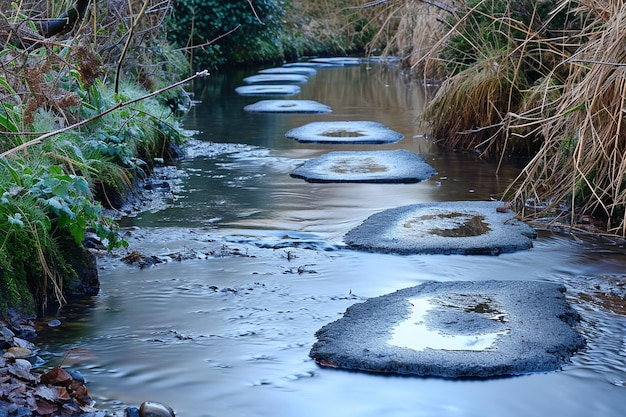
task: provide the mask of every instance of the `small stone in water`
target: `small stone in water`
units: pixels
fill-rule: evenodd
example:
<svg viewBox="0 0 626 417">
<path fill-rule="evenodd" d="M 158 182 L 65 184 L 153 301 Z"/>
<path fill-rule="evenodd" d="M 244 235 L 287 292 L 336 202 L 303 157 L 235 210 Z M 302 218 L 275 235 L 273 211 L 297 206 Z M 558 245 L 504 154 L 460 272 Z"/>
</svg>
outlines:
<svg viewBox="0 0 626 417">
<path fill-rule="evenodd" d="M 125 417 L 140 417 L 139 410 L 138 408 L 134 407 L 127 407 L 125 411 Z"/>
<path fill-rule="evenodd" d="M 175 417 L 175 414 L 172 408 L 166 405 L 157 402 L 149 401 L 145 401 L 140 405 L 139 413 L 141 417 Z"/>
<path fill-rule="evenodd" d="M 0 326 L 0 335 L 2 335 L 2 337 L 8 340 L 12 339 L 15 335 L 11 330 L 6 327 L 2 326 L 1 328 Z"/>
<path fill-rule="evenodd" d="M 68 372 L 74 381 L 78 381 L 79 382 L 84 383 L 86 382 L 84 377 L 79 371 L 75 370 L 69 370 Z"/>
<path fill-rule="evenodd" d="M 32 350 L 36 350 L 36 346 L 32 343 L 26 340 L 17 337 L 13 337 L 13 344 L 18 347 L 25 348 Z"/>
<path fill-rule="evenodd" d="M 15 368 L 23 371 L 28 372 L 32 369 L 32 365 L 28 360 L 24 359 L 16 359 L 14 365 Z"/>
<path fill-rule="evenodd" d="M 61 321 L 57 319 L 55 319 L 48 322 L 48 326 L 51 327 L 56 327 L 60 325 L 61 325 Z"/>
<path fill-rule="evenodd" d="M 21 347 L 12 347 L 7 350 L 8 353 L 12 354 L 14 358 L 26 358 L 32 355 L 32 351 L 30 349 Z"/>
</svg>

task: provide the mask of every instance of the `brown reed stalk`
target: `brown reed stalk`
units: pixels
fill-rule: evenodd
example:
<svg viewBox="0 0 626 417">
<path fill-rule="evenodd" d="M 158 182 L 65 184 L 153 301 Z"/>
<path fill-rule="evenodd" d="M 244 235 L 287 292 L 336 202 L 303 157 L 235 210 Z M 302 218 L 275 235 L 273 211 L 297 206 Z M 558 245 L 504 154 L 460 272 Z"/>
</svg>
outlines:
<svg viewBox="0 0 626 417">
<path fill-rule="evenodd" d="M 589 23 L 584 34 L 588 39 L 564 65 L 570 65 L 570 74 L 564 85 L 562 94 L 554 104 L 554 116 L 540 121 L 544 142 L 538 153 L 529 163 L 512 186 L 507 190 L 518 210 L 526 218 L 550 217 L 555 221 L 564 222 L 572 226 L 589 216 L 596 218 L 604 229 L 610 233 L 626 236 L 626 127 L 624 119 L 624 112 L 626 101 L 626 52 L 623 46 L 626 42 L 626 4 L 618 2 L 593 0 L 581 2 L 578 12 L 586 15 Z"/>
<path fill-rule="evenodd" d="M 396 0 L 384 1 L 384 7 L 377 7 L 370 17 L 379 27 L 378 31 L 368 45 L 369 52 L 380 50 L 384 56 L 398 56 L 403 60 L 403 64 L 409 69 L 413 75 L 421 78 L 440 79 L 444 76 L 443 66 L 435 60 L 424 61 L 424 57 L 430 53 L 439 40 L 443 38 L 449 29 L 443 20 L 457 7 L 454 0 L 436 1 Z"/>
</svg>

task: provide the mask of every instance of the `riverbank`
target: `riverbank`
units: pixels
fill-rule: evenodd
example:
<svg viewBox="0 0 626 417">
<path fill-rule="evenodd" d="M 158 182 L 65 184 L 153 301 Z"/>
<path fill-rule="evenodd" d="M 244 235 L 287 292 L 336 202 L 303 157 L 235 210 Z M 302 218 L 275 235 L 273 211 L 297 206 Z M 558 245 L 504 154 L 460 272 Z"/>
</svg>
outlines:
<svg viewBox="0 0 626 417">
<path fill-rule="evenodd" d="M 616 6 L 606 0 L 583 2 L 550 0 L 531 4 L 523 1 L 467 1 L 417 2 L 410 0 L 394 0 L 378 6 L 383 26 L 374 39 L 387 53 L 401 56 L 406 67 L 415 77 L 426 80 L 445 80 L 421 116 L 421 120 L 428 125 L 432 139 L 449 147 L 479 155 L 484 158 L 501 162 L 512 156 L 525 155 L 530 159 L 523 171 L 511 183 L 504 195 L 516 212 L 526 220 L 549 219 L 576 229 L 580 223 L 592 223 L 602 233 L 626 237 L 626 194 L 624 190 L 624 173 L 626 169 L 625 127 L 622 121 L 623 103 L 626 98 L 626 68 L 623 64 L 622 47 L 626 35 L 624 5 Z"/>
<path fill-rule="evenodd" d="M 0 113 L 0 190 L 3 194 L 0 209 L 0 229 L 6 233 L 0 248 L 0 318 L 11 308 L 30 314 L 61 306 L 70 295 L 97 293 L 91 257 L 82 247 L 84 238 L 94 235 L 110 249 L 126 245 L 117 233 L 116 214 L 108 215 L 107 209 L 120 210 L 154 168 L 176 159 L 184 139 L 178 125 L 191 103 L 180 82 L 193 63 L 211 66 L 271 62 L 312 52 L 335 51 L 343 52 L 361 49 L 372 32 L 358 33 L 364 21 L 359 20 L 359 10 L 347 7 L 348 3 L 292 1 L 280 6 L 269 0 L 254 5 L 243 2 L 240 8 L 231 10 L 230 5 L 215 5 L 209 9 L 221 23 L 218 39 L 204 39 L 207 45 L 192 43 L 176 49 L 165 38 L 166 31 L 175 42 L 175 34 L 193 31 L 184 24 L 195 11 L 185 9 L 177 2 L 154 5 L 137 0 L 124 9 L 109 1 L 90 6 L 84 1 L 77 2 L 78 18 L 52 40 L 48 31 L 17 32 L 17 39 L 11 40 L 10 25 L 32 22 L 17 9 L 0 32 L 6 36 L 6 47 L 10 55 L 29 64 L 0 73 L 0 84 L 7 103 Z M 235 46 L 240 35 L 251 37 L 260 45 L 283 45 L 270 57 L 259 46 L 260 55 L 242 54 Z M 226 30 L 231 14 L 245 18 L 246 25 L 233 34 Z M 62 10 L 33 2 L 32 9 L 47 16 L 62 15 Z M 39 40 L 29 49 L 24 48 L 33 36 Z M 114 21 L 120 17 L 124 25 L 115 26 Z M 22 6 L 31 11 L 30 3 Z"/>
</svg>

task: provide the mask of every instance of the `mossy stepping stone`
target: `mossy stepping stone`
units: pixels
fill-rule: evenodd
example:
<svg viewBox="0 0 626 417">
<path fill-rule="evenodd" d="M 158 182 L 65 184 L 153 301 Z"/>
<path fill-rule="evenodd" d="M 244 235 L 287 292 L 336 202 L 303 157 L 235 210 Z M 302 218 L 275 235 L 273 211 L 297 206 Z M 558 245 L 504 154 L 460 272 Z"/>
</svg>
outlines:
<svg viewBox="0 0 626 417">
<path fill-rule="evenodd" d="M 340 65 L 335 65 L 326 63 L 318 62 L 296 62 L 292 63 L 288 63 L 283 65 L 284 68 L 300 67 L 311 68 L 331 68 L 339 66 Z"/>
<path fill-rule="evenodd" d="M 237 87 L 235 90 L 239 95 L 246 96 L 263 96 L 267 95 L 280 96 L 288 96 L 298 94 L 301 90 L 299 86 L 295 85 L 249 85 Z"/>
<path fill-rule="evenodd" d="M 329 122 L 313 122 L 300 127 L 289 130 L 285 135 L 286 137 L 303 143 L 338 144 L 377 144 L 394 143 L 399 141 L 405 136 L 400 133 L 392 130 L 380 123 L 369 121 L 333 121 Z"/>
<path fill-rule="evenodd" d="M 360 58 L 354 57 L 329 57 L 327 58 L 314 58 L 310 60 L 312 62 L 329 64 L 339 66 L 355 66 L 359 65 L 364 61 Z"/>
<path fill-rule="evenodd" d="M 495 201 L 468 201 L 464 202 L 442 202 L 417 204 L 390 209 L 374 214 L 357 227 L 349 231 L 343 239 L 350 248 L 376 252 L 406 254 L 452 254 L 475 255 L 493 255 L 530 249 L 536 234 L 535 230 L 527 224 L 515 219 L 513 213 L 502 209 L 503 203 Z"/>
<path fill-rule="evenodd" d="M 296 74 L 308 76 L 316 74 L 316 69 L 311 67 L 295 66 L 289 67 L 280 67 L 264 69 L 259 71 L 259 73 L 264 74 Z"/>
<path fill-rule="evenodd" d="M 289 83 L 302 84 L 308 82 L 308 77 L 304 75 L 296 74 L 257 74 L 244 78 L 243 81 L 249 84 L 266 83 L 275 83 L 280 84 Z"/>
<path fill-rule="evenodd" d="M 580 318 L 564 298 L 565 287 L 559 284 L 535 281 L 487 281 L 429 282 L 368 300 L 349 307 L 342 318 L 323 327 L 316 334 L 317 340 L 309 354 L 320 366 L 359 371 L 453 378 L 489 378 L 559 370 L 568 363 L 571 356 L 585 345 L 584 338 L 573 329 Z"/>
<path fill-rule="evenodd" d="M 244 110 L 248 112 L 275 113 L 314 113 L 323 114 L 332 112 L 331 108 L 318 102 L 311 100 L 264 100 L 245 106 Z"/>
<path fill-rule="evenodd" d="M 306 161 L 304 165 L 289 173 L 292 177 L 304 179 L 309 182 L 328 183 L 334 182 L 369 183 L 414 183 L 426 180 L 435 173 L 434 169 L 419 156 L 407 150 L 394 150 L 392 151 L 344 151 L 331 152 L 316 158 Z"/>
</svg>

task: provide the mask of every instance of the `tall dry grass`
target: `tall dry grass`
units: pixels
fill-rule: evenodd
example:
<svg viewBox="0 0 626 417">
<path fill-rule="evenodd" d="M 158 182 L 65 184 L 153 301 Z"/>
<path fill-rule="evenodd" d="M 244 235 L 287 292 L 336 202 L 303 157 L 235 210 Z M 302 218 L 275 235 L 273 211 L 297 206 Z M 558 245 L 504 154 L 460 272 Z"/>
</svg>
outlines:
<svg viewBox="0 0 626 417">
<path fill-rule="evenodd" d="M 605 230 L 610 233 L 626 236 L 626 130 L 624 115 L 626 104 L 626 3 L 612 0 L 584 0 L 576 12 L 585 17 L 587 22 L 583 36 L 586 40 L 571 57 L 563 61 L 562 66 L 570 68 L 570 74 L 563 86 L 561 95 L 551 104 L 554 108 L 553 114 L 534 123 L 541 130 L 543 143 L 537 154 L 529 163 L 508 191 L 518 210 L 527 218 L 547 217 L 573 226 L 590 216 L 605 222 Z"/>
<path fill-rule="evenodd" d="M 368 51 L 373 54 L 380 53 L 387 56 L 398 56 L 414 76 L 432 79 L 442 79 L 445 75 L 444 69 L 440 62 L 424 59 L 432 52 L 434 47 L 439 43 L 449 29 L 444 20 L 457 9 L 458 0 L 426 1 L 404 0 L 389 0 L 382 2 L 365 2 L 361 7 L 365 9 L 372 8 L 369 17 L 377 28 L 377 33 L 368 44 Z"/>
<path fill-rule="evenodd" d="M 510 155 L 530 155 L 531 160 L 505 194 L 524 219 L 546 218 L 575 227 L 591 218 L 608 233 L 626 236 L 626 131 L 624 116 L 626 100 L 626 2 L 622 0 L 562 0 L 535 2 L 483 0 L 435 1 L 388 0 L 377 5 L 383 31 L 373 40 L 372 47 L 383 45 L 387 54 L 400 54 L 418 77 L 440 76 L 443 83 L 423 114 L 422 121 L 428 123 L 434 139 L 451 147 L 478 152 L 482 155 L 502 159 Z M 489 14 L 489 7 L 503 7 Z"/>
</svg>

